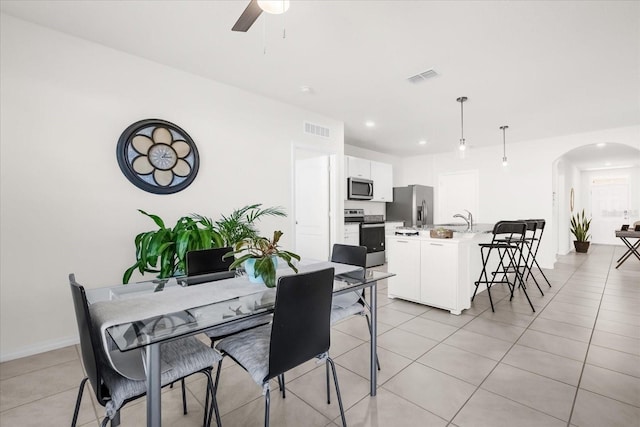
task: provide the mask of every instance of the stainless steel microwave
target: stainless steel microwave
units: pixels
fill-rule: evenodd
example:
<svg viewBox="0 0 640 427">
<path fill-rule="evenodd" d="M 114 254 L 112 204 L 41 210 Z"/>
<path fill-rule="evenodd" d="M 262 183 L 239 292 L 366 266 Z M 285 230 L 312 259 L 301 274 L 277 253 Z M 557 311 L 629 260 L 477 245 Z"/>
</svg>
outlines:
<svg viewBox="0 0 640 427">
<path fill-rule="evenodd" d="M 348 194 L 348 200 L 371 200 L 373 197 L 373 181 L 371 180 L 353 177 L 349 177 L 347 182 Z"/>
</svg>

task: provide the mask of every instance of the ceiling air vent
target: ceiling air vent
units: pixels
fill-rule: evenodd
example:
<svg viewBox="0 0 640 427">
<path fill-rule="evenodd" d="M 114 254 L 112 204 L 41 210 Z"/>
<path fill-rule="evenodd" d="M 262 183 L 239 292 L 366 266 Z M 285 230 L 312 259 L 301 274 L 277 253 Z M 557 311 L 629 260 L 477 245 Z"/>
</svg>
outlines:
<svg viewBox="0 0 640 427">
<path fill-rule="evenodd" d="M 434 69 L 430 69 L 416 75 L 412 76 L 407 79 L 410 83 L 417 84 L 422 82 L 429 78 L 431 78 L 437 76 L 438 74 Z"/>
<path fill-rule="evenodd" d="M 304 133 L 306 134 L 323 137 L 324 138 L 330 138 L 330 129 L 319 125 L 308 122 L 304 122 Z"/>
</svg>

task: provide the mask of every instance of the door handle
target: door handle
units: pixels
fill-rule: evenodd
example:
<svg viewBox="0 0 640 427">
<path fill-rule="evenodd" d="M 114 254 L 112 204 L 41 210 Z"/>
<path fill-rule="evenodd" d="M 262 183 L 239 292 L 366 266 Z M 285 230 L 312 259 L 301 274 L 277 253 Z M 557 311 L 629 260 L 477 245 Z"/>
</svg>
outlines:
<svg viewBox="0 0 640 427">
<path fill-rule="evenodd" d="M 361 227 L 364 228 L 384 228 L 384 224 L 380 223 L 381 224 L 362 224 Z"/>
</svg>

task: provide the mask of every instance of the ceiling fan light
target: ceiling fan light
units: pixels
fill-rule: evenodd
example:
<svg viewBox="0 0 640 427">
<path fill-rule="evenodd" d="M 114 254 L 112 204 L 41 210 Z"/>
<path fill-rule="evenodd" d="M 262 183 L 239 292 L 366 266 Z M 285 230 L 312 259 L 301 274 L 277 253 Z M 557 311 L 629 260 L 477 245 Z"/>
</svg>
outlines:
<svg viewBox="0 0 640 427">
<path fill-rule="evenodd" d="M 259 7 L 265 12 L 272 14 L 281 14 L 285 12 L 289 9 L 290 4 L 290 0 L 258 0 L 257 2 Z"/>
</svg>

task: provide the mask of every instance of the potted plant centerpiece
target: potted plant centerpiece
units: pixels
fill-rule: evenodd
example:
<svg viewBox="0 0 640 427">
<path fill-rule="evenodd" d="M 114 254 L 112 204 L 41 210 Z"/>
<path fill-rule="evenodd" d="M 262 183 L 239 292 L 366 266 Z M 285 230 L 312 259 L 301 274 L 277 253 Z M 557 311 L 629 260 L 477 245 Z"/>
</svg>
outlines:
<svg viewBox="0 0 640 427">
<path fill-rule="evenodd" d="M 142 274 L 149 272 L 156 273 L 159 280 L 186 273 L 186 253 L 189 251 L 229 246 L 233 247 L 245 239 L 258 236 L 255 222 L 266 216 L 287 216 L 282 207 L 272 207 L 262 208 L 262 204 L 253 204 L 235 210 L 228 216 L 222 215 L 220 220 L 215 221 L 203 215 L 193 214 L 179 218 L 174 227 L 167 227 L 164 220 L 157 215 L 150 214 L 142 210 L 138 211 L 153 220 L 159 229 L 139 233 L 135 238 L 136 262 L 126 270 L 123 276 L 123 283 L 127 284 L 136 269 Z"/>
<path fill-rule="evenodd" d="M 571 226 L 570 231 L 575 237 L 574 245 L 576 252 L 581 253 L 587 253 L 590 243 L 589 241 L 590 235 L 589 233 L 588 235 L 591 219 L 587 219 L 583 208 L 581 212 L 571 217 Z"/>
<path fill-rule="evenodd" d="M 297 269 L 292 263 L 292 259 L 300 260 L 300 256 L 294 253 L 280 249 L 278 243 L 283 233 L 279 230 L 274 232 L 273 238 L 269 239 L 265 237 L 253 236 L 246 238 L 235 245 L 234 251 L 227 253 L 224 258 L 236 255 L 235 261 L 231 264 L 230 269 L 243 265 L 250 281 L 256 283 L 263 283 L 268 287 L 275 287 L 275 273 L 277 265 L 277 259 L 280 258 L 287 262 L 288 266 L 297 273 Z"/>
</svg>

